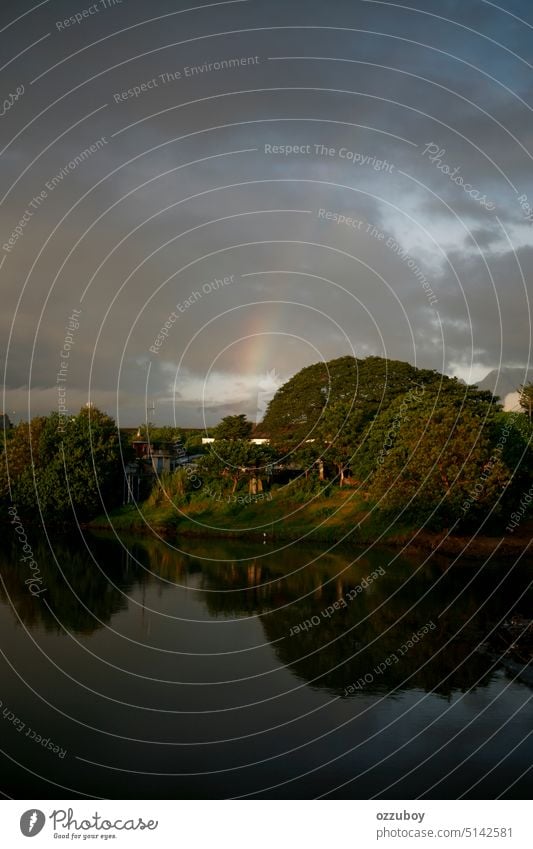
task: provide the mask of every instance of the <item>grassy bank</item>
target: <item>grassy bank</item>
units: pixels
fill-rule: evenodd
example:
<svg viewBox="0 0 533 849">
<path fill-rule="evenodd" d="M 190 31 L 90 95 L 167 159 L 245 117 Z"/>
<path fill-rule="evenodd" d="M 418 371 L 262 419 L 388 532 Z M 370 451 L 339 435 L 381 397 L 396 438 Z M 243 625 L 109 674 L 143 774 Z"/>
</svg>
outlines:
<svg viewBox="0 0 533 849">
<path fill-rule="evenodd" d="M 115 530 L 139 533 L 156 533 L 163 537 L 185 536 L 202 538 L 225 537 L 238 539 L 295 540 L 311 543 L 335 543 L 343 541 L 351 545 L 365 545 L 377 542 L 388 545 L 405 546 L 426 551 L 437 550 L 444 554 L 472 557 L 486 557 L 493 553 L 503 556 L 516 556 L 529 546 L 533 530 L 531 521 L 525 522 L 519 533 L 502 538 L 501 534 L 450 535 L 446 530 L 438 532 L 420 531 L 415 526 L 390 520 L 352 490 L 332 488 L 327 496 L 309 497 L 293 491 L 289 487 L 280 487 L 262 498 L 229 502 L 224 498 L 197 498 L 173 506 L 161 493 L 152 497 L 138 507 L 128 505 L 111 513 L 109 521 L 103 516 L 90 523 L 90 527 L 109 528 L 110 523 Z"/>
<path fill-rule="evenodd" d="M 301 498 L 288 487 L 283 487 L 256 499 L 252 498 L 247 502 L 241 494 L 241 503 L 213 498 L 194 499 L 187 503 L 179 503 L 175 506 L 163 497 L 157 501 L 152 498 L 137 507 L 127 506 L 118 509 L 109 516 L 114 529 L 138 532 L 156 531 L 164 536 L 173 535 L 208 537 L 223 537 L 291 540 L 295 539 L 312 542 L 337 542 L 344 539 L 357 543 L 369 542 L 384 534 L 384 541 L 402 532 L 407 533 L 409 528 L 388 528 L 386 520 L 370 509 L 369 504 L 350 490 L 334 489 L 326 496 Z M 104 516 L 91 523 L 91 527 L 109 527 L 109 523 Z"/>
</svg>

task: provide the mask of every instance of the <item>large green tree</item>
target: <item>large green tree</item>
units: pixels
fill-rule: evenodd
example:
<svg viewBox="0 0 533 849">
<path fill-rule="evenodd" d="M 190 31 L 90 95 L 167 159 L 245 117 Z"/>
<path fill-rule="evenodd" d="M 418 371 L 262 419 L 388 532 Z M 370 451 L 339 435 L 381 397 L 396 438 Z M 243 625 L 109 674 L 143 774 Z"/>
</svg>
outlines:
<svg viewBox="0 0 533 849">
<path fill-rule="evenodd" d="M 239 414 L 237 415 L 231 415 L 224 417 L 221 421 L 215 428 L 213 432 L 215 439 L 220 440 L 247 440 L 251 435 L 253 427 L 252 423 L 248 421 L 245 414 Z"/>
<path fill-rule="evenodd" d="M 323 448 L 323 458 L 336 466 L 338 485 L 343 486 L 347 469 L 351 467 L 353 458 L 364 424 L 364 414 L 360 407 L 352 405 L 346 400 L 340 399 L 331 403 L 324 409 L 322 417 L 317 429 L 318 442 Z"/>
<path fill-rule="evenodd" d="M 222 484 L 226 481 L 230 481 L 232 486 L 232 494 L 236 491 L 241 481 L 256 475 L 260 477 L 266 474 L 266 466 L 273 460 L 273 452 L 268 445 L 256 445 L 245 439 L 218 439 L 208 447 L 208 453 L 199 461 L 198 468 L 200 477 L 206 480 L 218 479 Z"/>
<path fill-rule="evenodd" d="M 458 414 L 462 409 L 476 410 L 484 417 L 490 412 L 490 421 L 493 421 L 493 413 L 500 409 L 491 393 L 474 387 L 469 387 L 454 378 L 440 376 L 439 383 L 432 379 L 427 382 L 420 380 L 410 383 L 407 391 L 392 398 L 387 405 L 383 405 L 378 413 L 365 420 L 365 427 L 355 451 L 351 465 L 357 477 L 363 481 L 384 463 L 384 459 L 398 439 L 412 426 L 418 426 L 421 419 L 429 420 L 433 412 L 444 406 L 452 406 Z"/>
<path fill-rule="evenodd" d="M 360 435 L 366 424 L 395 398 L 417 383 L 436 385 L 449 379 L 432 370 L 421 370 L 407 363 L 373 356 L 362 359 L 347 356 L 304 368 L 279 389 L 269 404 L 261 429 L 270 436 L 272 441 L 284 451 L 292 451 L 307 439 L 316 437 L 325 438 L 337 419 L 348 422 L 352 433 L 356 437 L 356 424 Z M 329 406 L 336 408 L 325 420 L 325 412 Z"/>
<path fill-rule="evenodd" d="M 166 444 L 179 442 L 183 440 L 183 433 L 180 428 L 172 426 L 164 426 L 158 427 L 151 423 L 147 425 L 140 425 L 139 430 L 141 438 L 145 439 L 155 446 L 162 444 Z"/>
<path fill-rule="evenodd" d="M 38 507 L 46 520 L 63 522 L 72 520 L 72 510 L 81 521 L 102 512 L 103 506 L 112 507 L 122 502 L 124 484 L 123 463 L 133 458 L 127 442 L 122 443 L 114 420 L 96 408 L 82 408 L 77 416 L 66 419 L 55 413 L 18 426 L 9 444 L 2 483 L 3 497 L 7 498 L 7 484 L 5 468 L 9 469 L 13 501 L 23 513 L 35 517 Z"/>
<path fill-rule="evenodd" d="M 343 357 L 329 362 L 320 362 L 304 368 L 278 389 L 268 406 L 261 428 L 282 451 L 291 451 L 307 440 L 316 437 L 316 427 L 322 412 L 329 399 L 353 394 L 357 380 L 357 361 L 352 357 Z"/>
<path fill-rule="evenodd" d="M 26 478 L 30 484 L 32 477 L 32 470 L 39 467 L 40 461 L 40 439 L 46 425 L 47 418 L 43 417 L 35 417 L 29 422 L 21 422 L 12 430 L 2 453 L 0 469 L 0 497 L 3 501 L 7 501 L 10 489 L 13 495 L 20 487 L 21 481 Z"/>
<path fill-rule="evenodd" d="M 433 525 L 448 525 L 459 519 L 467 523 L 477 521 L 491 512 L 497 518 L 508 496 L 513 474 L 506 461 L 504 450 L 511 436 L 503 436 L 502 428 L 498 426 L 499 406 L 480 392 L 459 385 L 448 384 L 445 391 L 427 390 L 416 403 L 400 400 L 375 423 L 375 431 L 369 439 L 370 451 L 376 460 L 367 492 L 381 509 Z"/>
</svg>

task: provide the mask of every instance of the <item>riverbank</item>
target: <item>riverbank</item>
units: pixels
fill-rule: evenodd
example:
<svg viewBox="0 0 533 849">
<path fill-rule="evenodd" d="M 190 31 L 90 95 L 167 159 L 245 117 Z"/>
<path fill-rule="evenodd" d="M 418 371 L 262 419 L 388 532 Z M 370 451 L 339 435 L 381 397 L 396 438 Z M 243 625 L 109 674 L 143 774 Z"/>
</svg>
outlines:
<svg viewBox="0 0 533 849">
<path fill-rule="evenodd" d="M 344 543 L 357 546 L 377 543 L 427 552 L 436 551 L 444 555 L 471 558 L 528 556 L 533 532 L 533 521 L 528 521 L 513 535 L 450 534 L 447 530 L 433 531 L 420 530 L 407 523 L 392 522 L 352 490 L 332 490 L 328 497 L 303 498 L 287 489 L 279 489 L 269 497 L 234 502 L 223 499 L 199 499 L 175 506 L 163 498 L 160 503 L 146 502 L 138 506 L 130 505 L 115 510 L 108 518 L 102 516 L 89 523 L 87 527 L 145 534 L 157 534 L 164 538 L 172 537 L 225 538 L 274 541 L 298 541 L 304 543 Z"/>
</svg>

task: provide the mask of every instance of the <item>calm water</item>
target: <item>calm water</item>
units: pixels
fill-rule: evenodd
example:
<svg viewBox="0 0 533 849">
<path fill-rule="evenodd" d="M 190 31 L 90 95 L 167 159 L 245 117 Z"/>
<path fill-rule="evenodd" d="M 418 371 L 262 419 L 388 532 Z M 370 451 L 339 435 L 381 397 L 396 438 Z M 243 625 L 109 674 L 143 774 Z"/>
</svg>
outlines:
<svg viewBox="0 0 533 849">
<path fill-rule="evenodd" d="M 327 794 L 333 797 L 384 798 L 528 797 L 532 795 L 533 690 L 494 660 L 495 654 L 474 650 L 509 611 L 532 616 L 532 565 L 465 563 L 449 568 L 449 562 L 401 557 L 386 551 L 359 553 L 288 546 L 284 551 L 226 541 L 186 542 L 187 554 L 158 541 L 94 536 L 48 543 L 29 533 L 47 593 L 33 599 L 24 582 L 29 576 L 19 550 L 5 545 L 0 557 L 1 732 L 3 753 L 0 790 L 17 798 L 109 797 L 114 798 L 262 797 L 309 798 Z M 407 640 L 433 622 L 412 646 Z"/>
</svg>

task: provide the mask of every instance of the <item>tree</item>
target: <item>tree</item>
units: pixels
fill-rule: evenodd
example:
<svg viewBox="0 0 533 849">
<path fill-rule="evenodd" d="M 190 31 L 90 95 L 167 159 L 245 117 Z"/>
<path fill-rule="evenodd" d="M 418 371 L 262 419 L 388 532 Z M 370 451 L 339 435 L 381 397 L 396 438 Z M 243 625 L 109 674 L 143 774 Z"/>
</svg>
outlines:
<svg viewBox="0 0 533 849">
<path fill-rule="evenodd" d="M 378 503 L 379 508 L 422 522 L 432 514 L 431 524 L 450 523 L 459 518 L 468 523 L 481 518 L 494 508 L 496 517 L 501 511 L 501 503 L 497 506 L 499 500 L 507 492 L 512 476 L 503 456 L 503 442 L 495 443 L 499 405 L 488 402 L 478 390 L 467 389 L 456 386 L 445 392 L 428 391 L 408 420 L 395 429 L 392 425 L 400 410 L 399 404 L 376 423 L 375 440 L 385 433 L 391 437 L 383 441 L 369 487 L 369 496 Z"/>
<path fill-rule="evenodd" d="M 499 446 L 498 450 L 503 461 L 512 475 L 512 485 L 509 491 L 509 498 L 520 498 L 523 493 L 529 489 L 533 478 L 533 424 L 528 416 L 514 412 L 497 412 L 494 418 L 493 430 L 491 438 L 494 445 Z"/>
<path fill-rule="evenodd" d="M 138 428 L 142 438 L 154 445 L 175 443 L 183 440 L 183 434 L 180 428 L 172 426 L 165 426 L 157 427 L 151 423 L 147 425 L 142 425 Z"/>
<path fill-rule="evenodd" d="M 251 435 L 253 427 L 252 423 L 247 420 L 245 414 L 231 415 L 224 417 L 214 430 L 214 436 L 216 440 L 248 440 Z"/>
<path fill-rule="evenodd" d="M 261 427 L 284 452 L 292 451 L 307 439 L 324 436 L 324 430 L 331 431 L 331 421 L 322 423 L 327 408 L 331 405 L 337 406 L 332 418 L 349 421 L 353 437 L 357 439 L 355 422 L 358 421 L 358 435 L 362 433 L 367 423 L 393 400 L 418 382 L 427 385 L 437 385 L 450 380 L 435 371 L 418 369 L 410 364 L 373 356 L 362 359 L 346 356 L 324 363 L 318 363 L 303 369 L 279 389 L 269 405 Z"/>
<path fill-rule="evenodd" d="M 226 479 L 232 482 L 232 494 L 236 491 L 240 481 L 244 478 L 261 475 L 268 463 L 272 461 L 273 455 L 272 449 L 265 445 L 256 445 L 245 439 L 218 439 L 208 447 L 208 453 L 199 462 L 198 466 L 200 477 Z"/>
<path fill-rule="evenodd" d="M 370 419 L 365 419 L 365 425 L 352 461 L 352 469 L 360 479 L 366 479 L 380 466 L 400 435 L 408 428 L 418 423 L 421 416 L 429 419 L 433 411 L 444 405 L 451 405 L 459 413 L 464 407 L 479 410 L 484 417 L 492 406 L 494 411 L 500 409 L 491 393 L 473 387 L 469 387 L 455 379 L 444 377 L 437 385 L 432 379 L 428 384 L 420 381 L 411 382 L 407 391 L 393 399 Z"/>
<path fill-rule="evenodd" d="M 31 479 L 32 475 L 32 469 L 39 466 L 40 458 L 40 438 L 47 421 L 45 417 L 36 417 L 29 422 L 21 422 L 13 428 L 5 445 L 0 470 L 0 496 L 1 500 L 7 500 L 9 493 L 10 484 L 12 491 L 17 489 L 20 479 L 25 476 Z"/>
<path fill-rule="evenodd" d="M 353 394 L 357 378 L 357 361 L 352 357 L 347 356 L 328 362 L 320 362 L 304 368 L 278 389 L 268 406 L 261 428 L 281 450 L 288 453 L 316 436 L 315 429 L 324 408 L 330 398 L 343 397 L 348 394 Z"/>
<path fill-rule="evenodd" d="M 310 474 L 316 474 L 319 480 L 324 480 L 324 446 L 321 441 L 315 439 L 311 441 L 302 443 L 291 455 L 291 461 L 297 468 L 303 470 L 305 478 L 308 479 Z"/>
<path fill-rule="evenodd" d="M 62 522 L 71 520 L 73 509 L 78 519 L 85 520 L 108 508 L 121 503 L 124 483 L 122 463 L 133 458 L 127 441 L 122 445 L 119 431 L 113 419 L 96 408 L 83 408 L 77 416 L 66 420 L 55 413 L 18 426 L 9 446 L 7 459 L 12 488 L 12 498 L 22 512 L 35 517 L 37 508 L 41 510 L 46 520 Z M 5 497 L 5 481 L 2 482 Z"/>
<path fill-rule="evenodd" d="M 351 463 L 362 427 L 363 414 L 359 408 L 353 410 L 347 402 L 341 399 L 333 402 L 325 408 L 321 421 L 317 429 L 317 438 L 323 446 L 324 454 L 324 459 L 331 461 L 336 466 L 339 486 L 343 487 L 346 470 L 351 467 Z"/>
</svg>

